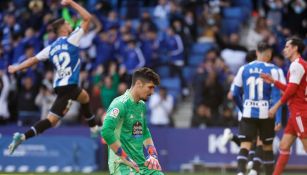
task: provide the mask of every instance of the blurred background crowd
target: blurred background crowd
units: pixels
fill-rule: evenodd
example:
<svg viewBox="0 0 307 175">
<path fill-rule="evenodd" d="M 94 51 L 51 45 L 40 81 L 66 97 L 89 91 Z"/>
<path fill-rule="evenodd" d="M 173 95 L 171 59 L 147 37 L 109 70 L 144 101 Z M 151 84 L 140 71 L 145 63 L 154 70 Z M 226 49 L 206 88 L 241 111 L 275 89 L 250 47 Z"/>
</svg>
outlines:
<svg viewBox="0 0 307 175">
<path fill-rule="evenodd" d="M 162 127 L 176 127 L 174 113 L 179 110 L 180 103 L 190 103 L 191 116 L 182 116 L 189 127 L 212 127 L 221 126 L 228 127 L 237 126 L 237 117 L 235 108 L 232 102 L 226 98 L 234 76 L 240 66 L 255 59 L 255 51 L 258 41 L 267 41 L 274 49 L 272 62 L 282 68 L 286 75 L 289 63 L 281 53 L 287 37 L 294 35 L 302 37 L 307 45 L 307 3 L 303 0 L 85 0 L 79 2 L 91 12 L 94 16 L 91 28 L 83 37 L 80 42 L 80 57 L 82 61 L 80 80 L 80 85 L 90 93 L 92 110 L 96 113 L 97 121 L 101 118 L 113 99 L 127 90 L 130 86 L 130 76 L 135 69 L 145 66 L 152 68 L 161 76 L 161 85 L 148 102 L 149 124 Z M 62 8 L 58 0 L 0 0 L 0 124 L 32 125 L 35 121 L 45 117 L 55 97 L 52 86 L 53 76 L 53 69 L 50 62 L 43 62 L 25 71 L 13 75 L 7 74 L 7 67 L 11 64 L 17 64 L 30 57 L 35 56 L 38 52 L 56 39 L 55 33 L 50 29 L 50 23 L 55 19 L 62 17 L 75 27 L 80 23 L 79 18 L 75 12 L 67 8 Z M 84 123 L 79 111 L 79 104 L 75 102 L 61 124 L 66 125 L 75 125 Z M 307 58 L 307 48 L 302 57 Z"/>
</svg>

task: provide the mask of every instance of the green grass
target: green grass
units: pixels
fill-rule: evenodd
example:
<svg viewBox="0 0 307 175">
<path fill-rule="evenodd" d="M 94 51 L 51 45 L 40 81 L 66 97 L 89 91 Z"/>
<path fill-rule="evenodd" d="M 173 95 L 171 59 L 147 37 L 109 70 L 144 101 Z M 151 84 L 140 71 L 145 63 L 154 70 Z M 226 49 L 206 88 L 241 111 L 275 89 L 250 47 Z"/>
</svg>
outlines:
<svg viewBox="0 0 307 175">
<path fill-rule="evenodd" d="M 0 172 L 0 175 L 33 175 L 66 175 L 84 175 L 84 173 L 4 173 Z M 171 175 L 205 175 L 234 175 L 237 173 L 225 173 L 223 174 L 219 171 L 215 171 L 217 172 L 211 172 L 193 173 L 167 173 L 167 172 L 164 174 Z M 107 175 L 110 173 L 104 172 L 97 172 L 93 173 L 88 173 L 91 175 Z M 286 173 L 282 175 L 301 175 L 303 174 L 295 173 Z"/>
</svg>

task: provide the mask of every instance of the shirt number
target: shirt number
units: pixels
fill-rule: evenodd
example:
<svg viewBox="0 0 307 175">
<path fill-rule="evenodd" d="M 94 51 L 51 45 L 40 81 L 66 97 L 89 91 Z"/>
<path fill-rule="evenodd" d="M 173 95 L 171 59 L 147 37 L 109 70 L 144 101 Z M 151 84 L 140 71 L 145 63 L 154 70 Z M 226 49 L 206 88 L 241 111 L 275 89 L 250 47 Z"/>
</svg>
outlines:
<svg viewBox="0 0 307 175">
<path fill-rule="evenodd" d="M 58 55 L 54 55 L 53 58 L 53 62 L 56 67 L 57 71 L 59 77 L 62 78 L 68 76 L 70 76 L 72 72 L 71 69 L 71 67 L 68 67 L 68 66 L 70 62 L 70 56 L 68 52 L 62 52 Z"/>
<path fill-rule="evenodd" d="M 249 99 L 255 99 L 255 91 L 257 91 L 258 96 L 258 100 L 262 100 L 263 98 L 263 79 L 259 78 L 251 77 L 249 77 L 246 82 L 249 87 Z"/>
</svg>

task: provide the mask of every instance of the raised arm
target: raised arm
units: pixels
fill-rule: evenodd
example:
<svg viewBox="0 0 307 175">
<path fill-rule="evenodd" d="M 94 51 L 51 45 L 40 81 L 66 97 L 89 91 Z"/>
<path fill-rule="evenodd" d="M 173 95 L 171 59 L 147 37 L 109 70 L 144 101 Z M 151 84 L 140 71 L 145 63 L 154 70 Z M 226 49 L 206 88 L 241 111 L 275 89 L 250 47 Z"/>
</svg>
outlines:
<svg viewBox="0 0 307 175">
<path fill-rule="evenodd" d="M 31 57 L 29 58 L 20 64 L 18 65 L 10 65 L 8 68 L 8 72 L 11 73 L 15 73 L 24 69 L 31 67 L 33 65 L 37 64 L 39 62 L 37 58 L 35 57 Z"/>
<path fill-rule="evenodd" d="M 76 10 L 80 15 L 81 16 L 83 21 L 82 22 L 81 26 L 85 32 L 89 29 L 90 24 L 92 16 L 88 11 L 77 3 L 72 0 L 62 0 L 61 3 L 61 4 L 65 6 L 69 6 Z"/>
<path fill-rule="evenodd" d="M 49 55 L 50 46 L 49 46 L 45 48 L 36 55 L 37 56 L 31 57 L 29 58 L 24 61 L 20 64 L 16 65 L 10 65 L 8 68 L 8 72 L 11 73 L 15 73 L 22 70 L 30 67 L 38 63 L 39 61 L 48 59 Z"/>
</svg>

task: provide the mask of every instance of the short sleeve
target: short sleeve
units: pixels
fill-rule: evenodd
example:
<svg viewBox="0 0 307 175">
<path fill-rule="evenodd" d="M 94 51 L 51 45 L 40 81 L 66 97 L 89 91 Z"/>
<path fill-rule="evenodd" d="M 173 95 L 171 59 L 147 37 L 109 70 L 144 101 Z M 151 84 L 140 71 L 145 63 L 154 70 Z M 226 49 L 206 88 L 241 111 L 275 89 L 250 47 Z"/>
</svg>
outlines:
<svg viewBox="0 0 307 175">
<path fill-rule="evenodd" d="M 302 78 L 305 72 L 305 71 L 302 65 L 296 61 L 295 61 L 291 63 L 289 70 L 290 74 L 289 79 L 289 83 L 300 84 Z"/>
<path fill-rule="evenodd" d="M 244 66 L 240 67 L 240 68 L 235 77 L 233 83 L 233 85 L 240 87 L 242 87 L 243 83 L 242 76 L 244 68 Z"/>
<path fill-rule="evenodd" d="M 45 48 L 41 51 L 35 56 L 39 61 L 43 61 L 48 59 L 49 58 L 50 46 L 49 46 Z"/>
<path fill-rule="evenodd" d="M 84 33 L 84 32 L 83 28 L 79 27 L 77 27 L 69 36 L 67 40 L 68 40 L 68 42 L 76 46 L 79 46 L 79 42 Z"/>
</svg>

